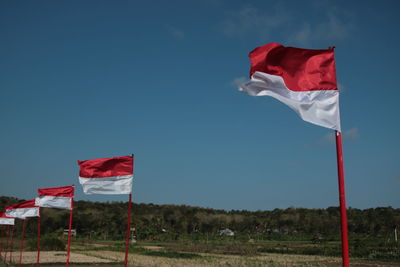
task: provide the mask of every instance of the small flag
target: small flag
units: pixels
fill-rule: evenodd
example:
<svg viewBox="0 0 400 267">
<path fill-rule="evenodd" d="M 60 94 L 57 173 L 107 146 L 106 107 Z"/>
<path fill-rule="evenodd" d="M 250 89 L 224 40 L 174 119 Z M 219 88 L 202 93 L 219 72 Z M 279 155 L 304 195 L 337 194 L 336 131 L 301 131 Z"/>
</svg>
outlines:
<svg viewBox="0 0 400 267">
<path fill-rule="evenodd" d="M 14 225 L 15 223 L 15 218 L 9 217 L 7 216 L 5 212 L 0 212 L 0 225 Z"/>
<path fill-rule="evenodd" d="M 6 207 L 6 215 L 10 217 L 21 218 L 19 219 L 24 219 L 27 217 L 38 217 L 39 215 L 39 207 L 35 205 L 35 200 L 28 200 Z"/>
<path fill-rule="evenodd" d="M 340 131 L 339 100 L 339 94 L 337 85 L 334 54 L 334 48 L 322 50 L 304 49 L 292 47 L 285 47 L 278 43 L 271 43 L 258 47 L 249 53 L 250 61 L 251 61 L 250 80 L 241 86 L 240 90 L 245 92 L 253 96 L 271 96 L 286 104 L 300 115 L 302 119 L 311 123 L 328 128 Z"/>
<path fill-rule="evenodd" d="M 84 193 L 89 194 L 130 194 L 132 189 L 133 175 L 133 156 L 129 156 L 95 159 L 83 161 L 78 161 L 78 165 L 80 166 L 79 182 L 83 187 Z"/>
<path fill-rule="evenodd" d="M 74 196 L 74 186 L 63 186 L 65 187 L 60 187 L 44 188 L 38 189 L 38 195 L 40 196 L 35 199 L 35 204 L 36 206 L 52 208 L 67 209 L 71 210 L 72 204 L 72 199 Z"/>
</svg>

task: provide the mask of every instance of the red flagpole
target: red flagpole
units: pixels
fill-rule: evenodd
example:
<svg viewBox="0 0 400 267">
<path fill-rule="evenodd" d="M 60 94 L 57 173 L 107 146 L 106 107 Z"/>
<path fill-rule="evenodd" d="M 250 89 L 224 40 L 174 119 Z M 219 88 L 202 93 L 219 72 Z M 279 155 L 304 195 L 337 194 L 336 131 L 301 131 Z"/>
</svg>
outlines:
<svg viewBox="0 0 400 267">
<path fill-rule="evenodd" d="M 73 196 L 71 199 L 71 206 L 70 213 L 69 226 L 68 237 L 67 252 L 66 267 L 70 266 L 69 265 L 70 257 L 70 253 L 71 235 L 72 226 L 73 208 L 73 204 L 74 200 Z"/>
<path fill-rule="evenodd" d="M 39 208 L 38 224 L 38 230 L 37 247 L 37 259 L 36 266 L 40 266 L 40 227 L 41 229 L 40 224 L 40 222 L 41 210 L 39 206 L 38 210 Z"/>
<path fill-rule="evenodd" d="M 8 246 L 10 234 L 10 225 L 8 225 L 8 232 L 6 241 L 6 245 L 4 249 L 5 253 L 4 258 L 4 263 L 6 263 L 7 253 Z"/>
<path fill-rule="evenodd" d="M 28 219 L 24 218 L 23 226 L 22 231 L 21 237 L 20 250 L 20 257 L 19 266 L 21 266 L 22 262 L 22 253 L 24 241 L 24 236 L 26 225 L 26 220 Z"/>
<path fill-rule="evenodd" d="M 13 226 L 12 229 L 11 233 L 11 237 L 10 252 L 9 263 L 10 265 L 12 264 L 12 260 L 13 244 L 14 234 L 15 230 L 15 226 Z"/>
<path fill-rule="evenodd" d="M 128 262 L 129 244 L 131 220 L 131 216 L 132 198 L 132 193 L 129 194 L 128 209 L 128 215 L 126 237 L 126 243 L 125 254 L 125 258 L 124 267 L 128 267 Z M 133 163 L 133 159 L 132 161 L 132 172 L 134 168 Z M 132 159 L 134 155 L 132 153 Z"/>
<path fill-rule="evenodd" d="M 131 215 L 132 197 L 132 193 L 129 194 L 128 211 L 128 220 L 126 236 L 126 241 L 125 256 L 125 260 L 124 267 L 128 267 L 128 259 L 129 245 L 130 229 L 131 219 Z"/>
<path fill-rule="evenodd" d="M 4 233 L 5 227 L 6 226 L 2 225 L 1 226 L 2 230 L 1 228 L 0 244 L 0 260 L 2 255 L 3 239 Z"/>
<path fill-rule="evenodd" d="M 342 137 L 341 132 L 337 131 L 335 132 L 336 138 L 337 161 L 338 175 L 339 197 L 340 204 L 341 224 L 342 253 L 343 263 L 343 267 L 349 267 L 349 258 L 348 235 L 347 217 L 346 210 L 345 190 L 344 173 L 343 158 L 342 143 Z"/>
</svg>

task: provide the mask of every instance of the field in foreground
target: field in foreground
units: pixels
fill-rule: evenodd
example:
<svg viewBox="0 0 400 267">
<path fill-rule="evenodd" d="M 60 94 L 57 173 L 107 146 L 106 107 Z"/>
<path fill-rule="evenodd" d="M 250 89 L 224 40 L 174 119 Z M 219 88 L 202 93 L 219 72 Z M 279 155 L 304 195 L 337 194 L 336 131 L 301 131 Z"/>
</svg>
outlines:
<svg viewBox="0 0 400 267">
<path fill-rule="evenodd" d="M 200 267 L 234 266 L 241 267 L 271 266 L 275 267 L 310 266 L 317 266 L 321 267 L 326 266 L 341 266 L 341 258 L 336 257 L 332 257 L 301 255 L 296 255 L 265 253 L 255 256 L 246 256 L 226 255 L 206 253 L 174 253 L 166 252 L 157 247 L 144 247 L 143 249 L 150 253 L 130 253 L 129 258 L 129 266 L 142 267 L 179 267 L 183 266 Z M 124 256 L 124 252 L 101 250 L 93 250 L 88 249 L 84 250 L 71 252 L 71 262 L 70 266 L 77 266 L 81 267 L 88 266 L 108 267 L 121 266 Z M 52 267 L 64 266 L 66 252 L 45 251 L 41 253 L 41 262 L 43 266 L 54 266 Z M 371 260 L 351 259 L 351 266 L 374 266 L 387 267 L 400 266 L 400 262 L 369 261 Z M 23 252 L 23 259 L 24 266 L 34 266 L 36 259 L 36 252 Z M 15 252 L 13 255 L 13 263 L 19 262 L 19 253 Z M 2 262 L 0 266 L 5 266 Z"/>
</svg>

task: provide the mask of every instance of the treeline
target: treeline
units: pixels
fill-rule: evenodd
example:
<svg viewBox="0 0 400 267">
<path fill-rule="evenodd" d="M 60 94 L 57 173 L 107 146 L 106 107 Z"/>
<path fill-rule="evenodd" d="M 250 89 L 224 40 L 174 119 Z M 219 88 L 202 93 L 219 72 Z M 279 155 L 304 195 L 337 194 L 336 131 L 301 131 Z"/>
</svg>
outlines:
<svg viewBox="0 0 400 267">
<path fill-rule="evenodd" d="M 298 208 L 276 209 L 269 211 L 253 211 L 233 210 L 229 211 L 180 205 L 133 204 L 132 215 L 132 225 L 139 240 L 152 239 L 163 235 L 175 238 L 185 235 L 218 235 L 219 231 L 227 228 L 240 235 L 257 235 L 267 238 L 275 235 L 298 236 L 321 236 L 325 238 L 331 236 L 339 238 L 340 230 L 340 213 L 338 207 L 330 207 L 326 209 L 312 209 Z M 101 202 L 75 201 L 74 206 L 73 228 L 77 230 L 77 237 L 110 240 L 123 238 L 126 230 L 127 212 L 127 203 L 119 202 Z M 395 226 L 400 226 L 400 210 L 389 207 L 381 207 L 362 210 L 352 208 L 348 208 L 348 224 L 350 234 L 358 234 L 388 238 L 392 237 Z M 41 220 L 43 234 L 50 233 L 62 233 L 68 224 L 69 212 L 65 210 L 49 209 L 43 208 Z M 3 211 L 6 206 L 16 203 L 23 200 L 10 197 L 0 197 L 0 210 Z M 28 220 L 27 235 L 36 235 L 36 217 Z M 22 220 L 18 220 L 20 225 Z"/>
</svg>

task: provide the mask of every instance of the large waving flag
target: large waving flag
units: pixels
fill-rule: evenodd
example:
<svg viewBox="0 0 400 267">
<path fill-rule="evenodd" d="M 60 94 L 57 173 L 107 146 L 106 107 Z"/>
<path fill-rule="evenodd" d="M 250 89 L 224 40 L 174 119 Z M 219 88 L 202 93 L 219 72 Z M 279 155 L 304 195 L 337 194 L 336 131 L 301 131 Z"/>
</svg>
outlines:
<svg viewBox="0 0 400 267">
<path fill-rule="evenodd" d="M 0 212 L 0 225 L 14 225 L 15 223 L 15 218 L 9 217 L 7 216 L 5 212 Z"/>
<path fill-rule="evenodd" d="M 253 96 L 271 96 L 286 104 L 298 113 L 302 119 L 311 123 L 328 128 L 340 131 L 339 100 L 339 94 L 337 85 L 334 55 L 333 48 L 322 50 L 304 49 L 292 47 L 285 47 L 278 43 L 270 43 L 263 46 L 258 47 L 249 53 L 251 64 L 250 76 L 251 80 L 241 86 L 240 90 L 245 92 Z"/>
<path fill-rule="evenodd" d="M 82 161 L 78 161 L 78 165 L 80 166 L 79 182 L 83 187 L 84 193 L 89 194 L 129 194 L 131 193 L 133 178 L 133 155 L 129 156 L 95 159 Z"/>
<path fill-rule="evenodd" d="M 35 205 L 35 200 L 28 200 L 6 207 L 6 215 L 10 217 L 21 218 L 19 219 L 24 219 L 27 217 L 38 217 L 39 215 L 39 207 Z"/>
<path fill-rule="evenodd" d="M 72 199 L 74 196 L 74 186 L 63 186 L 65 187 L 60 187 L 44 188 L 38 189 L 38 195 L 40 196 L 35 199 L 35 205 L 42 207 L 54 208 L 65 209 L 72 209 Z"/>
</svg>

